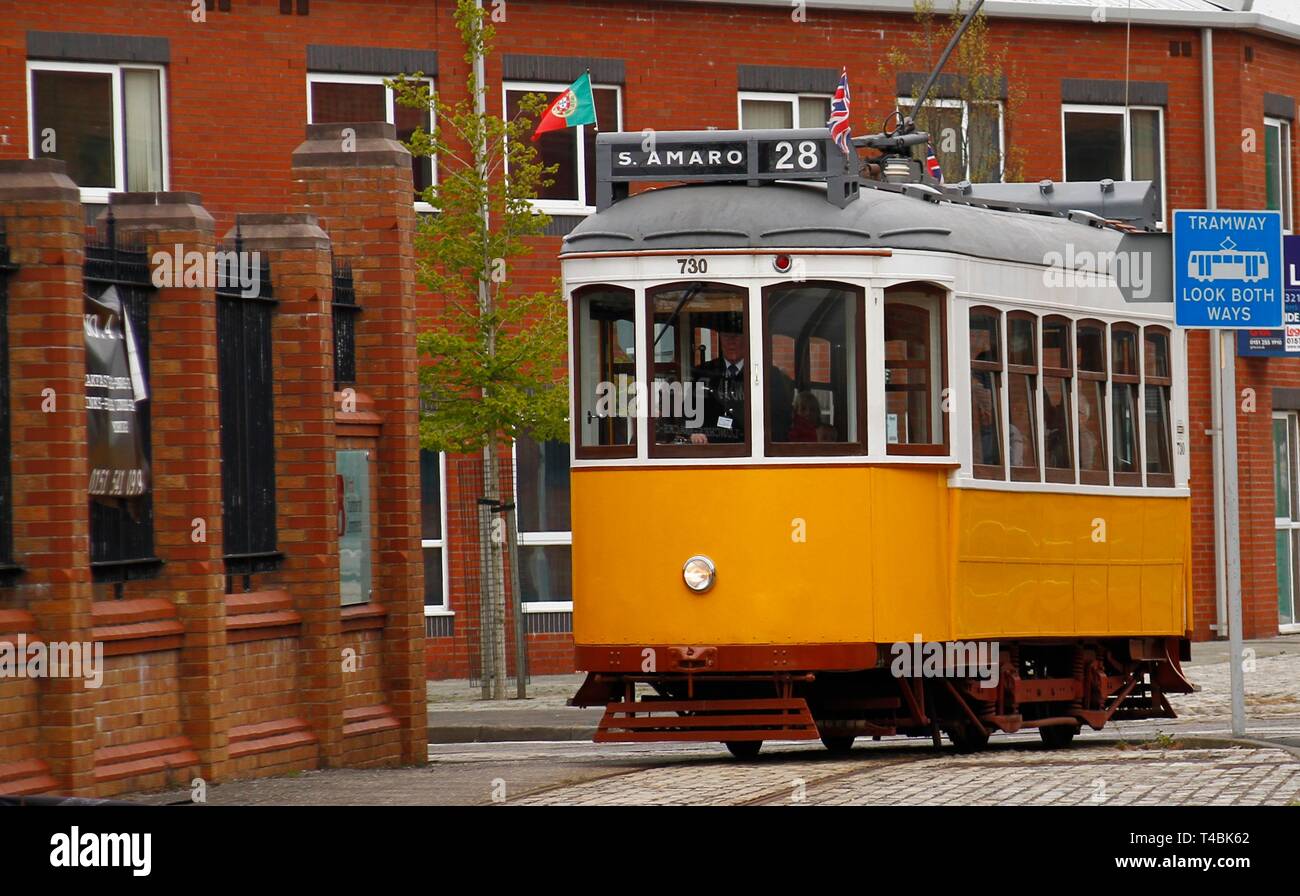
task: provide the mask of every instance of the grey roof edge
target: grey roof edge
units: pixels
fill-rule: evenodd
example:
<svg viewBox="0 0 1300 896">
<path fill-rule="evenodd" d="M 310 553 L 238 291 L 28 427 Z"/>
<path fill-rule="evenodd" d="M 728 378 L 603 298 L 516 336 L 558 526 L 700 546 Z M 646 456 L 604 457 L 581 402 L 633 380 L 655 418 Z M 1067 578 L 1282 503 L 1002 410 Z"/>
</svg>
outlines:
<svg viewBox="0 0 1300 896">
<path fill-rule="evenodd" d="M 1145 258 L 1154 277 L 1150 289 L 1140 296 L 1122 282 L 1116 284 L 1127 301 L 1167 303 L 1173 300 L 1169 233 L 1127 233 L 1056 215 L 997 210 L 949 201 L 932 202 L 889 189 L 865 189 L 856 201 L 840 209 L 824 201 L 825 186 L 812 182 L 782 183 L 755 188 L 733 183 L 672 186 L 638 193 L 584 220 L 564 241 L 561 256 L 635 252 L 644 249 L 702 250 L 715 249 L 885 249 L 933 252 L 1064 270 L 1067 258 L 1111 258 L 1116 253 Z M 747 223 L 748 233 L 724 231 L 715 226 L 719 221 Z"/>
<path fill-rule="evenodd" d="M 1134 8 L 1130 20 L 1127 6 L 1106 6 L 1107 22 L 1180 27 L 1257 31 L 1300 44 L 1300 23 L 1287 22 L 1262 13 L 1211 10 L 1199 11 L 1168 9 Z M 983 7 L 985 15 L 994 18 L 1012 18 L 1034 20 L 1092 22 L 1091 17 L 1097 9 L 1097 5 L 1065 2 L 1057 4 L 1018 3 L 1013 0 L 988 0 Z M 846 11 L 896 13 L 911 16 L 914 12 L 914 0 L 805 0 L 809 8 Z M 789 0 L 667 0 L 672 3 L 777 7 L 789 8 Z M 955 0 L 934 0 L 935 13 L 944 14 L 952 12 Z"/>
</svg>

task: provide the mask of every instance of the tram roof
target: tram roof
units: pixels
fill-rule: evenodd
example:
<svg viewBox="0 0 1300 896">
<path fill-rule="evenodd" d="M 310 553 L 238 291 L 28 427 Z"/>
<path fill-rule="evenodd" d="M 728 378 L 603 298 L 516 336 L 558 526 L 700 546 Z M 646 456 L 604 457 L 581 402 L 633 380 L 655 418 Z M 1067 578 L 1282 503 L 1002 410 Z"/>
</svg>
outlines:
<svg viewBox="0 0 1300 896">
<path fill-rule="evenodd" d="M 1062 216 L 987 208 L 921 189 L 863 188 L 856 200 L 840 208 L 827 201 L 825 184 L 776 182 L 758 186 L 739 184 L 688 184 L 639 192 L 585 219 L 564 240 L 565 252 L 599 252 L 624 253 L 651 250 L 849 248 L 883 248 L 950 253 L 985 259 L 1047 266 L 1054 254 L 1150 252 L 1156 285 L 1172 283 L 1172 263 L 1166 234 L 1130 233 L 1098 225 L 1096 216 Z M 1147 301 L 1159 301 L 1164 292 L 1158 288 Z"/>
</svg>

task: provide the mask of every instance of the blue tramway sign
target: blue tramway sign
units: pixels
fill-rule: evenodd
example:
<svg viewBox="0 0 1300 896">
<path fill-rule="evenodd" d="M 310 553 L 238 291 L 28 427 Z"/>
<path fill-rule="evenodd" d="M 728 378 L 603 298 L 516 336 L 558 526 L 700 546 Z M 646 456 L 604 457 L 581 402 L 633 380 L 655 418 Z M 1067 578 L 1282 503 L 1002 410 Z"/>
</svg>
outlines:
<svg viewBox="0 0 1300 896">
<path fill-rule="evenodd" d="M 1181 327 L 1229 329 L 1271 329 L 1283 326 L 1282 247 L 1281 213 L 1276 211 L 1209 211 L 1181 210 L 1174 213 L 1173 240 L 1176 322 Z"/>
</svg>

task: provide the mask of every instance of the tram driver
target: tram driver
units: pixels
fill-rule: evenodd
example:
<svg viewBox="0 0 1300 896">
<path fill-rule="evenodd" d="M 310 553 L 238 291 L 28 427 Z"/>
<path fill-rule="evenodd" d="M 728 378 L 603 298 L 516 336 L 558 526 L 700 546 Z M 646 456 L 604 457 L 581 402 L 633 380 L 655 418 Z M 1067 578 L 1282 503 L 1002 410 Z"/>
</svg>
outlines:
<svg viewBox="0 0 1300 896">
<path fill-rule="evenodd" d="M 719 331 L 718 336 L 720 351 L 719 356 L 703 363 L 694 369 L 694 381 L 704 383 L 704 414 L 703 425 L 709 431 L 692 433 L 689 440 L 694 444 L 744 442 L 747 363 L 747 346 L 743 333 L 738 326 L 735 330 Z"/>
<path fill-rule="evenodd" d="M 693 369 L 695 382 L 704 382 L 704 403 L 703 432 L 691 433 L 691 444 L 720 444 L 744 442 L 745 434 L 748 363 L 748 347 L 740 315 L 735 315 L 730 328 L 718 330 L 719 355 Z M 784 441 L 791 424 L 794 390 L 792 381 L 773 364 L 767 371 L 767 384 L 774 440 Z"/>
</svg>

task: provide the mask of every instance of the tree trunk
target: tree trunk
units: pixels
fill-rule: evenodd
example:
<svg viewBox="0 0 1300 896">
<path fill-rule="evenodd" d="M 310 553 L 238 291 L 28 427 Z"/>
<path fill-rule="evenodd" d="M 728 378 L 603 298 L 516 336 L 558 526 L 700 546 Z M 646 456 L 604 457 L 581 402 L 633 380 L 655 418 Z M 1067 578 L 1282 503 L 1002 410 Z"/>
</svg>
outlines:
<svg viewBox="0 0 1300 896">
<path fill-rule="evenodd" d="M 505 700 L 506 659 L 505 610 L 506 603 L 505 596 L 504 555 L 507 543 L 503 527 L 505 523 L 501 514 L 494 512 L 492 516 L 490 544 L 490 584 L 486 598 L 491 607 L 491 640 L 494 672 L 492 699 Z M 494 502 L 501 502 L 499 461 L 496 444 L 484 448 L 484 480 L 486 496 Z M 484 582 L 488 581 L 489 570 L 484 570 Z"/>
</svg>

